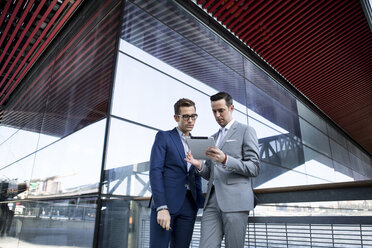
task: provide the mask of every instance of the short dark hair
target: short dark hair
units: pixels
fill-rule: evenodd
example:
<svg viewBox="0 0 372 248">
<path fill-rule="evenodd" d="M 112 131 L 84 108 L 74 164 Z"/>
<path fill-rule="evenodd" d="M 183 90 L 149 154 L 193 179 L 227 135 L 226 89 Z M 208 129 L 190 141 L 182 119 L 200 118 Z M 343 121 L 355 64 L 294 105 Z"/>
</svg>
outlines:
<svg viewBox="0 0 372 248">
<path fill-rule="evenodd" d="M 229 94 L 225 92 L 219 92 L 216 94 L 211 96 L 210 99 L 212 102 L 217 101 L 223 99 L 225 99 L 226 103 L 226 104 L 229 108 L 233 103 L 233 100 L 230 94 Z"/>
<path fill-rule="evenodd" d="M 195 103 L 191 100 L 186 98 L 182 98 L 178 100 L 174 105 L 174 111 L 177 116 L 180 112 L 180 107 L 194 107 L 196 111 Z"/>
</svg>

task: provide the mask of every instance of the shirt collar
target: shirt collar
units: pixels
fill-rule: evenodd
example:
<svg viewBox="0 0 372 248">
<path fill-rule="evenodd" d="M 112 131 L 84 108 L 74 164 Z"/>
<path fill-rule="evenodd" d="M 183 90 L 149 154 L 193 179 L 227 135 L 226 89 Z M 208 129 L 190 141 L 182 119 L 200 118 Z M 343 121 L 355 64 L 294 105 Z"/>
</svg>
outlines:
<svg viewBox="0 0 372 248">
<path fill-rule="evenodd" d="M 175 128 L 177 129 L 178 133 L 179 134 L 181 138 L 186 139 L 186 137 L 189 137 L 185 135 L 182 131 L 177 128 L 179 127 Z M 191 133 L 189 133 L 189 136 L 191 136 Z"/>
<path fill-rule="evenodd" d="M 224 127 L 226 131 L 229 130 L 235 121 L 235 119 L 233 119 Z M 221 130 L 223 129 L 222 127 Z"/>
</svg>

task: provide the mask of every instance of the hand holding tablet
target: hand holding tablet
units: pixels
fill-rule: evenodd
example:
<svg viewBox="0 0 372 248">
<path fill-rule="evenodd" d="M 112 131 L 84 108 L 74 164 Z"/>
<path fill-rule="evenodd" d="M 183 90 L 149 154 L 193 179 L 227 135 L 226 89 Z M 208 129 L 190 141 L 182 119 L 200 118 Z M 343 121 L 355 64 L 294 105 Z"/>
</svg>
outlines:
<svg viewBox="0 0 372 248">
<path fill-rule="evenodd" d="M 209 147 L 216 147 L 215 142 L 213 137 L 202 137 L 194 136 L 187 139 L 186 140 L 190 148 L 192 155 L 195 159 L 199 159 L 204 160 L 209 159 L 205 154 Z"/>
</svg>

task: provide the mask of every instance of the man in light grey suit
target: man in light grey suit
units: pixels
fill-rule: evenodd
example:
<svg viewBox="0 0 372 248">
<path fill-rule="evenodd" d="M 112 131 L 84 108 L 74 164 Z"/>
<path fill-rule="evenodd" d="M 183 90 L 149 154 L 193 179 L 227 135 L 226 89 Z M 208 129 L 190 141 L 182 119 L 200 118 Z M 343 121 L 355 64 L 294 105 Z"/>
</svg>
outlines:
<svg viewBox="0 0 372 248">
<path fill-rule="evenodd" d="M 226 248 L 237 248 L 244 247 L 245 235 L 248 222 L 249 211 L 254 209 L 254 196 L 252 188 L 252 177 L 258 176 L 260 169 L 258 141 L 254 129 L 248 126 L 235 121 L 232 116 L 234 108 L 232 97 L 228 93 L 220 92 L 210 97 L 212 109 L 214 115 L 217 122 L 221 127 L 219 131 L 213 135 L 216 141 L 217 147 L 212 147 L 207 150 L 206 154 L 210 159 L 203 162 L 192 157 L 192 154 L 188 153 L 185 160 L 197 167 L 200 175 L 208 181 L 209 179 L 207 195 L 205 201 L 204 210 L 202 218 L 200 248 L 211 248 L 220 247 L 224 235 Z"/>
</svg>

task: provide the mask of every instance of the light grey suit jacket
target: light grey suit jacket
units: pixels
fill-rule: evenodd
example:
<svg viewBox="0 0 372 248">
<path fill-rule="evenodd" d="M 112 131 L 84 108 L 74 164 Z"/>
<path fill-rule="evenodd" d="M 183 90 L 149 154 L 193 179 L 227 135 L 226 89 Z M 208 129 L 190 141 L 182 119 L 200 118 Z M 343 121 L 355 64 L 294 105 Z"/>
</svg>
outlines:
<svg viewBox="0 0 372 248">
<path fill-rule="evenodd" d="M 214 184 L 217 201 L 220 208 L 223 212 L 232 212 L 253 210 L 254 206 L 254 197 L 252 187 L 252 177 L 258 176 L 260 169 L 258 141 L 255 130 L 248 126 L 235 121 L 225 136 L 221 143 L 220 148 L 223 152 L 227 154 L 227 161 L 225 165 L 221 163 L 217 163 L 211 160 L 207 160 L 203 165 L 200 175 L 207 180 L 209 180 L 207 194 L 204 207 L 206 206 L 209 199 L 212 186 Z M 212 136 L 217 140 L 218 132 Z"/>
</svg>

